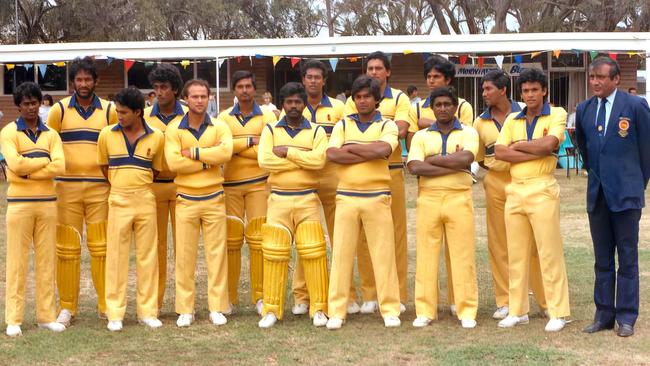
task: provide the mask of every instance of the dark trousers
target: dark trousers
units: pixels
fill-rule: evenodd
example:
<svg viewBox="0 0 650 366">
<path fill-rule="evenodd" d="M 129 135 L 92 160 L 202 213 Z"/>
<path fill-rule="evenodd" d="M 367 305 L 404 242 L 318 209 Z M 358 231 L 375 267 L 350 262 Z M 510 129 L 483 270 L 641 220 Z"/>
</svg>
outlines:
<svg viewBox="0 0 650 366">
<path fill-rule="evenodd" d="M 595 256 L 595 276 L 594 299 L 596 307 L 595 320 L 608 324 L 614 323 L 634 325 L 638 316 L 639 302 L 638 234 L 641 209 L 632 209 L 619 212 L 610 211 L 601 188 L 593 212 L 589 213 L 589 221 Z M 618 271 L 616 271 L 615 250 L 618 255 Z"/>
</svg>

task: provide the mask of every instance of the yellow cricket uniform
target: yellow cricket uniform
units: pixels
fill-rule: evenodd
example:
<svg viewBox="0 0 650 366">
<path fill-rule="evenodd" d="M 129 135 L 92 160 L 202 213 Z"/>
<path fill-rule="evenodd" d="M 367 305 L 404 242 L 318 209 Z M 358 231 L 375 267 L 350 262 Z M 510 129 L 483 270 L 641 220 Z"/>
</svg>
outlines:
<svg viewBox="0 0 650 366">
<path fill-rule="evenodd" d="M 324 167 L 320 172 L 319 177 L 319 184 L 317 193 L 322 205 L 329 238 L 331 245 L 332 240 L 335 211 L 336 189 L 338 182 L 336 171 L 337 164 L 327 161 Z M 303 116 L 311 122 L 323 127 L 328 137 L 330 136 L 336 122 L 340 121 L 343 117 L 344 103 L 339 100 L 323 95 L 321 101 L 315 108 L 308 104 L 303 111 Z M 297 261 L 294 272 L 292 284 L 295 304 L 303 303 L 307 305 L 310 301 L 305 281 L 301 262 Z M 354 295 L 354 287 L 352 286 L 352 295 Z M 281 117 L 285 114 L 282 110 Z M 351 299 L 355 300 L 356 296 Z"/>
<path fill-rule="evenodd" d="M 400 297 L 395 258 L 395 240 L 391 211 L 391 178 L 388 159 L 377 159 L 354 164 L 339 165 L 338 170 L 339 182 L 337 192 L 332 258 L 331 278 L 328 296 L 328 313 L 330 317 L 342 319 L 346 318 L 353 272 L 354 257 L 363 231 L 366 237 L 374 274 L 380 311 L 383 317 L 400 315 Z M 376 142 L 387 142 L 393 151 L 398 147 L 398 128 L 392 120 L 383 119 L 380 113 L 376 113 L 373 121 L 366 123 L 360 122 L 357 114 L 349 115 L 336 124 L 330 138 L 328 148 L 339 148 L 347 144 L 364 144 Z"/>
<path fill-rule="evenodd" d="M 144 122 L 145 133 L 131 145 L 119 124 L 105 127 L 100 133 L 98 141 L 98 149 L 97 161 L 100 166 L 108 166 L 108 179 L 111 186 L 107 229 L 106 270 L 106 301 L 108 321 L 123 320 L 126 310 L 126 292 L 128 280 L 130 249 L 133 236 L 135 240 L 137 282 L 137 315 L 139 319 L 157 318 L 158 314 L 158 246 L 156 216 L 156 198 L 151 188 L 154 178 L 154 171 L 161 171 L 163 167 L 164 134 L 159 130 L 151 128 Z"/>
<path fill-rule="evenodd" d="M 389 158 L 391 202 L 391 212 L 393 220 L 395 241 L 395 254 L 400 290 L 400 301 L 405 304 L 408 300 L 408 285 L 407 278 L 408 272 L 407 239 L 406 198 L 404 183 L 404 174 L 401 145 L 398 144 Z M 410 102 L 408 96 L 402 92 L 387 85 L 384 90 L 384 94 L 378 108 L 384 118 L 396 121 L 409 121 L 408 115 L 410 107 Z M 374 301 L 377 297 L 377 292 L 373 279 L 373 270 L 366 241 L 362 239 L 358 254 L 358 266 L 362 296 L 365 301 Z M 357 113 L 356 105 L 350 96 L 346 103 L 344 111 L 345 116 Z"/>
<path fill-rule="evenodd" d="M 227 245 L 225 201 L 223 193 L 222 164 L 230 160 L 232 153 L 232 134 L 225 123 L 213 120 L 206 114 L 198 131 L 189 125 L 189 113 L 181 121 L 170 123 L 165 134 L 165 157 L 171 171 L 176 173 L 175 182 L 177 186 L 176 229 L 176 254 L 175 267 L 176 289 L 176 312 L 180 314 L 190 314 L 194 312 L 195 287 L 195 274 L 199 235 L 202 228 L 208 274 L 208 303 L 211 312 L 226 312 L 229 308 L 227 280 L 228 275 L 227 262 Z M 182 155 L 183 150 L 189 150 L 190 158 Z"/>
<path fill-rule="evenodd" d="M 65 164 L 62 143 L 58 134 L 44 125 L 39 118 L 35 133 L 27 127 L 22 117 L 3 128 L 0 134 L 2 153 L 7 164 L 7 180 L 9 184 L 7 191 L 6 236 L 7 242 L 6 267 L 5 322 L 9 325 L 22 325 L 24 311 L 26 278 L 29 265 L 29 249 L 33 244 L 34 258 L 36 310 L 38 323 L 49 323 L 56 320 L 55 288 L 56 252 L 56 196 L 53 178 L 64 172 Z"/>
<path fill-rule="evenodd" d="M 47 125 L 60 133 L 66 161 L 66 171 L 57 180 L 58 231 L 75 230 L 83 237 L 84 222 L 86 226 L 86 240 L 91 259 L 91 270 L 93 282 L 98 296 L 98 311 L 105 314 L 105 301 L 104 286 L 105 280 L 106 222 L 108 214 L 108 204 L 109 186 L 97 163 L 97 141 L 100 131 L 108 125 L 117 123 L 117 116 L 113 104 L 96 96 L 87 110 L 77 103 L 76 94 L 57 102 L 49 112 Z M 79 238 L 72 240 L 57 240 L 57 282 L 61 308 L 69 310 L 74 316 L 77 310 L 79 287 L 81 246 Z M 60 235 L 61 239 L 66 236 Z"/>
<path fill-rule="evenodd" d="M 416 314 L 431 319 L 437 319 L 438 290 L 438 268 L 441 245 L 445 237 L 450 256 L 450 272 L 454 288 L 457 313 L 458 319 L 476 319 L 478 304 L 478 292 L 475 261 L 475 238 L 474 215 L 471 186 L 473 182 L 469 171 L 459 171 L 451 174 L 434 177 L 420 176 L 418 182 L 419 193 L 417 203 L 417 248 L 415 298 Z M 416 133 L 411 143 L 408 161 L 422 161 L 431 156 L 451 154 L 460 151 L 470 151 L 475 157 L 478 150 L 478 135 L 472 127 L 463 125 L 456 119 L 453 123 L 453 129 L 447 134 L 441 133 L 436 122 L 429 128 Z"/>
<path fill-rule="evenodd" d="M 410 107 L 407 121 L 409 122 L 409 132 L 414 133 L 419 130 L 418 123 L 419 119 L 423 118 L 435 121 L 435 116 L 432 109 L 430 97 L 425 98 L 427 99 L 422 100 L 415 105 Z M 468 126 L 472 126 L 474 118 L 474 113 L 472 105 L 462 98 L 458 98 L 458 102 L 459 104 L 455 114 L 456 118 L 464 125 Z"/>
<path fill-rule="evenodd" d="M 164 158 L 163 159 L 163 166 L 158 176 L 154 178 L 152 189 L 156 199 L 157 221 L 158 248 L 158 304 L 159 310 L 162 306 L 166 287 L 167 271 L 167 244 L 168 220 L 170 220 L 172 225 L 172 238 L 174 237 L 175 231 L 175 215 L 176 193 L 176 186 L 173 182 L 175 174 L 170 171 Z M 160 111 L 158 102 L 144 110 L 144 116 L 146 123 L 150 126 L 159 130 L 164 133 L 168 124 L 178 121 L 187 113 L 187 108 L 177 101 L 173 113 L 169 115 L 163 115 Z M 175 249 L 175 240 L 173 240 Z"/>
<path fill-rule="evenodd" d="M 270 172 L 269 182 L 271 189 L 268 203 L 267 224 L 280 226 L 287 229 L 295 239 L 300 262 L 304 265 L 304 277 L 309 295 L 311 317 L 318 311 L 327 312 L 327 294 L 328 284 L 326 247 L 320 219 L 320 204 L 317 194 L 319 176 L 325 164 L 325 152 L 327 145 L 327 136 L 324 128 L 305 119 L 297 129 L 289 126 L 283 117 L 279 122 L 267 125 L 262 134 L 260 142 L 259 165 Z M 264 304 L 263 315 L 270 311 L 282 320 L 291 242 L 264 240 L 262 244 L 265 259 L 264 272 Z M 277 146 L 288 147 L 287 158 L 281 158 L 273 154 L 273 148 Z M 300 230 L 304 227 L 309 227 L 308 231 Z"/>
<path fill-rule="evenodd" d="M 533 160 L 510 164 L 510 174 L 513 180 L 506 188 L 505 221 L 507 232 L 509 276 L 509 301 L 510 315 L 521 316 L 529 312 L 528 291 L 531 253 L 536 243 L 539 256 L 542 279 L 549 315 L 554 318 L 570 316 L 569 304 L 568 283 L 564 259 L 559 214 L 559 186 L 554 176 L 558 155 L 553 154 Z M 526 108 L 519 113 L 510 114 L 504 123 L 498 138 L 496 144 L 507 146 L 518 141 L 530 141 L 547 136 L 555 136 L 561 144 L 564 138 L 566 113 L 561 107 L 552 107 L 545 103 L 540 114 L 529 124 L 526 119 Z"/>
<path fill-rule="evenodd" d="M 511 164 L 495 159 L 494 154 L 495 144 L 503 123 L 493 118 L 488 107 L 474 122 L 474 126 L 479 136 L 479 147 L 476 161 L 483 162 L 489 169 L 483 180 L 486 198 L 486 209 L 488 258 L 492 271 L 492 277 L 497 307 L 508 306 L 508 289 L 509 285 L 508 268 L 508 252 L 504 211 L 506 199 L 505 187 L 511 182 L 509 170 Z M 546 304 L 539 265 L 539 260 L 536 250 L 532 250 L 530 266 L 530 286 L 541 309 L 546 309 Z M 521 106 L 516 102 L 511 102 L 511 112 L 521 112 Z"/>
<path fill-rule="evenodd" d="M 258 104 L 254 102 L 252 112 L 248 115 L 243 115 L 238 104 L 220 113 L 218 119 L 227 124 L 233 134 L 233 155 L 231 160 L 224 165 L 224 186 L 226 198 L 226 211 L 228 216 L 233 216 L 244 222 L 250 223 L 253 219 L 265 217 L 267 209 L 268 190 L 267 186 L 268 172 L 259 167 L 257 160 L 258 156 L 258 145 L 252 144 L 252 138 L 259 138 L 265 125 L 276 121 L 276 116 L 272 111 L 262 110 Z M 250 300 L 254 303 L 262 298 L 262 277 L 263 271 L 262 262 L 261 233 L 251 229 L 261 227 L 253 224 L 249 226 L 247 240 L 250 256 L 250 280 L 252 295 Z M 235 304 L 239 302 L 238 288 L 241 266 L 241 249 L 244 239 L 241 235 L 237 240 L 229 239 L 228 258 L 229 284 L 229 293 L 231 301 Z"/>
</svg>

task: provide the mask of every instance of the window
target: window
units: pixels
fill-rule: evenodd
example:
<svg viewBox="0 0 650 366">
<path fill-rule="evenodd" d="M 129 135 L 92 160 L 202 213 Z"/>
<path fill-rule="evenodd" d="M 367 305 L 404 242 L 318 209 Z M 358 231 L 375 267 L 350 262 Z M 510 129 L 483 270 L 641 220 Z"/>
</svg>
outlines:
<svg viewBox="0 0 650 366">
<path fill-rule="evenodd" d="M 149 82 L 148 77 L 149 73 L 153 70 L 155 66 L 155 62 L 135 62 L 127 72 L 127 86 L 134 86 L 140 89 L 153 89 Z"/>
<path fill-rule="evenodd" d="M 216 88 L 216 61 L 212 60 L 199 60 L 199 62 L 192 62 L 184 68 L 180 63 L 182 60 L 153 60 L 144 62 L 136 61 L 129 70 L 125 74 L 125 84 L 129 86 L 134 86 L 144 91 L 153 89 L 149 82 L 148 77 L 149 73 L 154 69 L 157 63 L 164 62 L 168 62 L 178 69 L 181 75 L 182 83 L 194 78 L 200 78 L 208 81 L 211 88 Z M 229 65 L 227 61 L 223 62 L 219 71 L 219 87 L 228 89 L 228 76 Z"/>
<path fill-rule="evenodd" d="M 3 73 L 2 82 L 3 87 L 2 90 L 4 95 L 11 95 L 16 87 L 22 83 L 29 81 L 38 83 L 42 91 L 56 94 L 56 92 L 67 92 L 67 67 L 61 67 L 53 65 L 46 65 L 45 74 L 41 75 L 39 68 L 39 64 L 17 64 L 10 71 L 5 66 L 1 68 Z"/>
<path fill-rule="evenodd" d="M 197 72 L 197 77 L 208 81 L 211 88 L 216 88 L 216 61 L 205 61 L 196 64 Z M 219 70 L 219 89 L 228 89 L 228 75 L 229 65 L 228 60 L 224 60 Z"/>
<path fill-rule="evenodd" d="M 67 91 L 67 67 L 60 67 L 53 65 L 47 65 L 45 70 L 46 70 L 43 76 L 40 71 L 37 72 L 38 78 L 38 83 L 42 90 L 43 91 Z"/>
</svg>

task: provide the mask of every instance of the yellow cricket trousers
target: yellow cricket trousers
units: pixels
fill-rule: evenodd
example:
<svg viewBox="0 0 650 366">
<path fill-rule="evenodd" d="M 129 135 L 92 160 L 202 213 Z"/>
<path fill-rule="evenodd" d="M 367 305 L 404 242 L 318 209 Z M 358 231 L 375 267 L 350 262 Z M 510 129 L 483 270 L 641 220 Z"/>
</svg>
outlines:
<svg viewBox="0 0 650 366">
<path fill-rule="evenodd" d="M 508 274 L 508 251 L 504 211 L 505 209 L 506 195 L 505 188 L 511 181 L 509 171 L 499 171 L 489 170 L 483 179 L 486 198 L 487 241 L 488 251 L 488 257 L 491 268 L 496 302 L 496 307 L 508 306 L 509 279 Z M 531 253 L 530 268 L 530 286 L 541 309 L 546 309 L 546 304 L 537 250 L 533 249 Z"/>
<path fill-rule="evenodd" d="M 138 319 L 157 318 L 158 314 L 157 298 L 158 294 L 158 267 L 156 211 L 156 198 L 150 187 L 124 188 L 112 187 L 108 200 L 109 206 L 107 233 L 106 268 L 106 297 L 107 315 L 109 320 L 122 320 L 125 316 L 127 301 L 126 296 L 128 280 L 130 251 L 133 239 L 135 239 L 135 248 L 137 283 L 137 294 L 136 298 Z"/>
<path fill-rule="evenodd" d="M 69 225 L 75 228 L 83 238 L 83 229 L 84 225 L 103 223 L 107 220 L 108 212 L 108 198 L 110 187 L 107 182 L 63 181 L 59 180 L 56 184 L 58 216 L 58 224 L 63 225 Z M 58 256 L 57 283 L 61 308 L 69 310 L 74 316 L 77 311 L 79 291 L 80 255 L 81 247 L 76 244 L 74 248 L 57 246 Z M 91 260 L 91 272 L 98 299 L 98 311 L 102 314 L 106 312 L 104 287 L 105 281 L 104 271 L 106 243 L 103 238 L 91 238 L 86 234 L 86 240 Z"/>
<path fill-rule="evenodd" d="M 536 243 L 549 316 L 555 318 L 570 316 L 568 285 L 560 228 L 559 207 L 559 186 L 553 176 L 543 176 L 536 178 L 521 180 L 513 179 L 512 183 L 506 187 L 505 221 L 507 233 L 509 277 L 509 301 L 510 315 L 521 316 L 529 312 L 528 290 L 529 286 L 530 259 Z"/>
<path fill-rule="evenodd" d="M 423 316 L 432 319 L 437 319 L 438 290 L 438 271 L 440 252 L 444 238 L 449 249 L 451 265 L 450 270 L 454 287 L 457 315 L 459 319 L 476 319 L 478 304 L 478 290 L 475 263 L 475 238 L 474 215 L 471 189 L 455 191 L 420 188 L 417 201 L 416 236 L 417 243 L 415 293 L 415 304 L 417 316 Z"/>
<path fill-rule="evenodd" d="M 29 251 L 32 244 L 34 252 L 35 290 L 37 323 L 49 323 L 56 320 L 55 288 L 56 254 L 56 222 L 57 218 L 56 201 L 47 202 L 11 202 L 7 204 L 6 223 L 6 236 L 7 240 L 6 265 L 5 316 L 5 322 L 10 325 L 21 325 L 23 321 L 25 298 L 25 292 L 26 278 L 29 266 Z"/>
<path fill-rule="evenodd" d="M 405 304 L 408 302 L 408 283 L 407 277 L 408 273 L 406 205 L 404 173 L 402 168 L 390 168 L 391 179 L 390 186 L 392 199 L 391 202 L 391 212 L 393 221 L 395 244 L 395 254 L 396 264 L 400 293 L 400 301 Z M 366 240 L 362 240 L 359 247 L 357 257 L 362 297 L 364 301 L 372 301 L 377 299 L 377 295 L 372 266 Z"/>
<path fill-rule="evenodd" d="M 250 222 L 254 218 L 266 216 L 267 206 L 267 201 L 269 193 L 266 178 L 262 181 L 238 185 L 228 186 L 224 186 L 226 211 L 228 216 L 235 216 L 246 223 Z M 252 255 L 254 257 L 249 259 L 249 264 L 251 295 L 251 302 L 254 304 L 257 300 L 262 299 L 263 295 L 262 289 L 263 285 L 262 278 L 263 268 L 256 268 L 257 265 L 263 263 L 261 245 L 251 248 L 251 243 L 248 243 L 249 249 L 249 257 Z M 238 249 L 232 248 L 227 249 L 236 253 L 235 257 L 231 255 L 228 261 L 228 270 L 230 281 L 237 282 L 237 287 L 232 283 L 229 295 L 233 304 L 239 303 L 238 286 L 241 269 L 241 248 L 243 245 L 243 237 Z"/>
<path fill-rule="evenodd" d="M 338 194 L 336 201 L 336 210 L 329 293 L 328 308 L 330 317 L 345 319 L 350 295 L 350 285 L 352 281 L 354 260 L 362 230 L 367 238 L 370 257 L 373 266 L 380 311 L 383 317 L 400 315 L 400 309 L 399 286 L 395 262 L 395 250 L 391 210 L 391 196 L 385 195 L 363 197 Z"/>
<path fill-rule="evenodd" d="M 177 196 L 176 215 L 176 255 L 175 266 L 176 288 L 176 312 L 180 314 L 194 314 L 195 292 L 195 275 L 200 231 L 202 230 L 206 264 L 208 275 L 208 304 L 210 312 L 227 312 L 229 308 L 228 288 L 227 247 L 225 200 L 222 190 L 213 197 L 203 200 L 193 200 L 185 198 L 181 195 Z"/>
<path fill-rule="evenodd" d="M 296 259 L 296 264 L 301 264 L 301 268 L 304 268 L 302 264 L 306 259 L 300 254 L 306 251 L 301 246 L 302 238 L 298 237 L 296 231 L 301 224 L 310 221 L 319 225 L 321 221 L 320 212 L 320 201 L 315 192 L 297 195 L 277 193 L 271 193 L 268 200 L 267 224 L 283 226 L 290 231 L 296 244 L 298 255 Z M 313 283 L 306 283 L 310 314 L 313 316 L 318 310 L 327 313 L 327 287 L 328 282 L 327 269 L 326 246 L 324 240 L 321 246 L 310 245 L 306 248 L 307 254 L 322 253 L 316 256 L 312 255 L 312 259 L 308 264 L 312 274 L 316 274 Z M 278 287 L 276 283 L 267 285 L 269 281 L 279 281 L 281 278 L 268 278 L 264 275 L 264 288 L 265 298 L 263 315 L 271 311 L 281 320 L 284 309 L 280 307 L 281 300 L 278 304 L 267 303 L 266 299 L 284 298 L 285 283 L 280 284 L 279 288 L 283 293 L 269 294 Z M 287 271 L 289 257 L 286 261 L 283 270 Z M 303 273 L 303 280 L 306 280 Z"/>
<path fill-rule="evenodd" d="M 175 217 L 176 193 L 176 186 L 172 181 L 168 182 L 154 182 L 151 187 L 156 199 L 156 209 L 157 231 L 158 240 L 157 244 L 158 262 L 158 288 L 157 301 L 159 310 L 162 306 L 167 283 L 168 231 L 168 225 L 170 221 L 172 225 L 172 241 L 175 254 Z"/>
</svg>

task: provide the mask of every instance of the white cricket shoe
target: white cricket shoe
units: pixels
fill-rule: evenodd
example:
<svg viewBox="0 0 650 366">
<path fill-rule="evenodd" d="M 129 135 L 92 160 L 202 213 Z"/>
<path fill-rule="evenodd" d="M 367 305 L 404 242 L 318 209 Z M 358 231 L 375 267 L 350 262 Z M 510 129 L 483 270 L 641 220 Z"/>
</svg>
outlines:
<svg viewBox="0 0 650 366">
<path fill-rule="evenodd" d="M 114 332 L 121 331 L 123 328 L 123 324 L 121 320 L 112 320 L 114 321 L 109 321 L 107 325 L 107 329 L 112 332 Z"/>
<path fill-rule="evenodd" d="M 193 323 L 194 319 L 194 315 L 192 314 L 180 314 L 178 318 L 176 323 L 178 327 L 188 327 Z"/>
<path fill-rule="evenodd" d="M 567 322 L 564 318 L 551 318 L 545 327 L 545 331 L 548 332 L 557 332 L 562 330 L 565 326 Z"/>
<path fill-rule="evenodd" d="M 354 301 L 352 301 L 348 303 L 347 310 L 347 314 L 356 314 L 360 312 L 360 308 L 358 304 Z"/>
<path fill-rule="evenodd" d="M 471 329 L 475 328 L 477 324 L 476 320 L 472 319 L 467 319 L 463 318 L 462 320 L 461 318 L 461 324 L 462 328 L 467 329 Z"/>
<path fill-rule="evenodd" d="M 332 330 L 336 330 L 341 328 L 343 323 L 343 319 L 337 318 L 329 318 L 329 319 L 326 324 L 327 329 Z"/>
<path fill-rule="evenodd" d="M 516 325 L 527 324 L 529 323 L 529 318 L 527 314 L 522 315 L 518 317 L 518 316 L 509 315 L 498 323 L 498 327 L 505 328 L 510 328 L 516 326 Z"/>
<path fill-rule="evenodd" d="M 277 318 L 274 313 L 270 312 L 266 312 L 268 313 L 258 322 L 258 326 L 261 328 L 270 328 L 276 324 L 277 320 Z"/>
<path fill-rule="evenodd" d="M 430 319 L 424 316 L 419 316 L 412 322 L 413 327 L 420 328 L 428 326 L 432 321 L 432 319 Z"/>
<path fill-rule="evenodd" d="M 360 309 L 360 313 L 365 314 L 374 314 L 378 308 L 378 302 L 376 301 L 367 301 L 362 304 Z"/>
<path fill-rule="evenodd" d="M 323 311 L 317 311 L 314 315 L 312 322 L 315 327 L 322 327 L 326 325 L 328 321 L 328 319 L 326 315 L 325 315 Z"/>
<path fill-rule="evenodd" d="M 6 335 L 10 337 L 15 337 L 20 336 L 23 334 L 22 333 L 20 325 L 7 325 L 6 330 Z"/>
<path fill-rule="evenodd" d="M 66 329 L 65 325 L 62 324 L 57 322 L 51 322 L 49 323 L 39 323 L 38 326 L 40 328 L 49 330 L 57 333 L 65 331 Z"/>
<path fill-rule="evenodd" d="M 501 306 L 503 307 L 498 307 L 494 313 L 492 314 L 493 319 L 498 319 L 496 320 L 504 319 L 508 316 L 509 312 L 509 307 L 507 306 Z"/>
<path fill-rule="evenodd" d="M 292 308 L 292 314 L 297 315 L 303 315 L 308 313 L 309 311 L 309 307 L 307 304 L 301 303 L 297 303 L 299 304 L 295 304 Z"/>
<path fill-rule="evenodd" d="M 162 327 L 163 324 L 162 323 L 159 319 L 155 318 L 145 318 L 140 321 L 141 323 L 150 328 L 154 329 Z"/>
<path fill-rule="evenodd" d="M 222 312 L 210 312 L 209 317 L 209 318 L 213 325 L 219 326 L 227 324 L 227 319 Z"/>
<path fill-rule="evenodd" d="M 453 304 L 451 305 L 450 306 L 450 311 L 452 316 L 456 316 L 457 314 L 456 310 L 456 306 L 457 305 Z"/>
<path fill-rule="evenodd" d="M 72 315 L 72 313 L 67 309 L 62 309 L 59 314 L 56 320 L 57 323 L 60 323 L 67 327 L 69 327 L 71 323 Z"/>
<path fill-rule="evenodd" d="M 257 312 L 259 316 L 262 316 L 263 306 L 263 301 L 262 299 L 258 299 L 255 306 Z"/>
<path fill-rule="evenodd" d="M 385 327 L 389 328 L 394 327 L 399 327 L 401 324 L 401 322 L 399 318 L 395 316 L 386 316 L 388 317 L 384 317 L 384 323 Z"/>
</svg>

